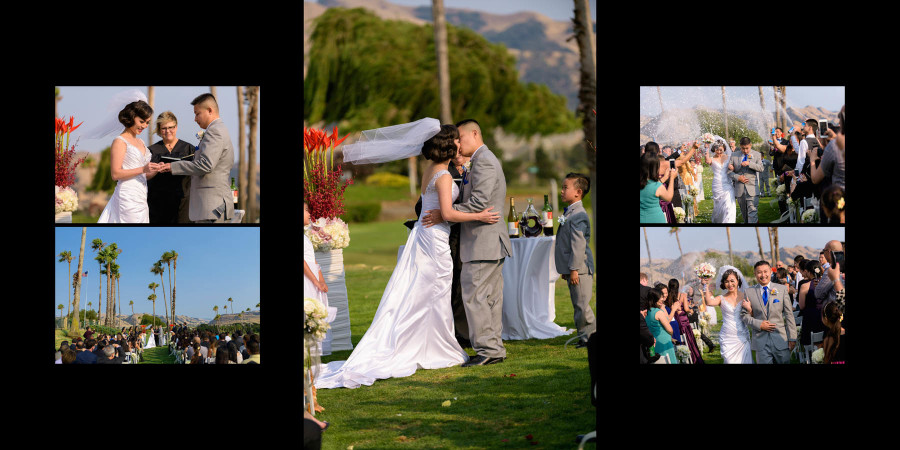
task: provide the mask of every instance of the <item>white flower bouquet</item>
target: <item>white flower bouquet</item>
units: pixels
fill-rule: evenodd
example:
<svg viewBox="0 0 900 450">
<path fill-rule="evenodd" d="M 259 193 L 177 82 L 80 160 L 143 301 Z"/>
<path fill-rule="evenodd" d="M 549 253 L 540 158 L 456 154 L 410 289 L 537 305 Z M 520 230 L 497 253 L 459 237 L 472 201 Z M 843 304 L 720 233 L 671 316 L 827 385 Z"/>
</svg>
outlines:
<svg viewBox="0 0 900 450">
<path fill-rule="evenodd" d="M 678 223 L 683 223 L 685 216 L 685 212 L 683 208 L 679 207 L 674 207 L 674 212 L 676 219 Z"/>
<path fill-rule="evenodd" d="M 689 193 L 691 197 L 697 197 L 699 194 L 699 190 L 697 186 L 695 185 L 691 185 L 688 189 L 688 193 Z"/>
<path fill-rule="evenodd" d="M 816 350 L 811 354 L 811 359 L 812 363 L 817 364 L 822 364 L 824 359 L 824 348 L 820 348 Z"/>
<path fill-rule="evenodd" d="M 690 352 L 689 348 L 685 345 L 679 345 L 675 347 L 676 355 L 680 362 L 686 362 L 690 356 Z"/>
<path fill-rule="evenodd" d="M 328 219 L 324 218 L 320 218 L 315 221 L 310 223 L 310 226 L 303 231 L 313 244 L 315 251 L 327 251 L 345 248 L 348 246 L 350 241 L 348 225 L 339 218 L 334 218 Z"/>
<path fill-rule="evenodd" d="M 58 214 L 62 212 L 73 212 L 77 210 L 78 206 L 78 201 L 77 194 L 71 187 L 60 188 L 59 186 L 55 186 L 55 213 Z"/>
<path fill-rule="evenodd" d="M 702 141 L 705 143 L 710 143 L 714 142 L 714 138 L 712 134 L 710 133 L 704 133 L 702 137 Z"/>
<path fill-rule="evenodd" d="M 785 185 L 783 184 L 777 187 L 775 191 L 777 197 L 779 201 L 784 201 L 786 198 L 785 189 Z"/>
<path fill-rule="evenodd" d="M 715 276 L 716 270 L 710 263 L 704 262 L 698 266 L 693 268 L 695 275 L 699 278 L 705 278 L 710 279 Z"/>
<path fill-rule="evenodd" d="M 802 223 L 818 223 L 818 215 L 815 209 L 808 209 L 802 213 L 801 218 Z"/>
<path fill-rule="evenodd" d="M 326 307 L 318 300 L 313 298 L 304 298 L 304 305 L 305 320 L 304 329 L 305 333 L 314 336 L 317 340 L 321 340 L 325 338 L 327 330 L 332 326 L 326 321 L 328 314 Z"/>
</svg>

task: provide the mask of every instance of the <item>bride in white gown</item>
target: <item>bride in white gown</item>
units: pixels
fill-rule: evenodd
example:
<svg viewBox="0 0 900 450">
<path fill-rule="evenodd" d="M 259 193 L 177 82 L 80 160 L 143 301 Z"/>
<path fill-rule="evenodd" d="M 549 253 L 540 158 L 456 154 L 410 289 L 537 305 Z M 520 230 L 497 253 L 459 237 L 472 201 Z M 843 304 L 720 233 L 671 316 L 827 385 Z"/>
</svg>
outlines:
<svg viewBox="0 0 900 450">
<path fill-rule="evenodd" d="M 709 308 L 720 306 L 722 310 L 722 326 L 719 333 L 720 351 L 725 364 L 753 364 L 749 331 L 747 327 L 741 320 L 741 307 L 751 311 L 750 303 L 746 298 L 742 288 L 749 287 L 741 272 L 735 267 L 726 265 L 720 268 L 715 278 L 726 291 L 724 295 L 713 297 L 708 285 L 704 286 L 704 301 Z"/>
<path fill-rule="evenodd" d="M 338 388 L 356 388 L 362 385 L 372 385 L 376 379 L 381 379 L 411 376 L 418 369 L 436 369 L 460 365 L 468 360 L 468 356 L 455 339 L 450 293 L 453 267 L 449 245 L 450 225 L 446 222 L 427 228 L 421 225 L 421 216 L 412 229 L 385 290 L 371 325 L 346 361 L 333 361 L 322 366 L 314 384 L 317 389 Z M 490 212 L 491 207 L 480 213 L 464 213 L 453 210 L 452 204 L 460 193 L 447 170 L 449 159 L 457 153 L 459 145 L 459 133 L 454 125 L 443 125 L 440 132 L 423 144 L 421 154 L 433 162 L 423 177 L 422 210 L 439 209 L 445 221 L 460 222 L 479 220 L 486 223 L 496 223 L 499 219 L 499 213 Z"/>
<path fill-rule="evenodd" d="M 736 208 L 733 184 L 731 178 L 727 175 L 729 171 L 728 162 L 732 154 L 732 150 L 724 140 L 718 136 L 715 136 L 715 140 L 711 148 L 714 155 L 711 159 L 707 154 L 706 161 L 710 166 L 712 170 L 713 178 L 711 186 L 714 204 L 712 219 L 713 223 L 736 223 Z"/>
</svg>

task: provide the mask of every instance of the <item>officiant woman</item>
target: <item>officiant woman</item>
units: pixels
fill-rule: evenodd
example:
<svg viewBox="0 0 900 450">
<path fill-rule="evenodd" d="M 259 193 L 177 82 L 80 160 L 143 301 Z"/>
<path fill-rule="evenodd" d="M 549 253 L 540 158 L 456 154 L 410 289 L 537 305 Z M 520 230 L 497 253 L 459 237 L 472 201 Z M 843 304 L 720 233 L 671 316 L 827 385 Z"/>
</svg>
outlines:
<svg viewBox="0 0 900 450">
<path fill-rule="evenodd" d="M 152 179 L 148 181 L 149 220 L 151 224 L 191 223 L 188 216 L 189 206 L 190 176 L 175 176 L 170 172 L 160 172 Z M 163 156 L 167 157 L 182 158 L 193 154 L 194 146 L 177 138 L 177 120 L 174 114 L 168 110 L 158 116 L 156 123 L 156 134 L 163 138 L 149 147 L 152 155 L 151 162 L 158 163 L 171 163 L 171 159 L 162 159 Z M 192 160 L 191 156 L 184 160 Z"/>
</svg>

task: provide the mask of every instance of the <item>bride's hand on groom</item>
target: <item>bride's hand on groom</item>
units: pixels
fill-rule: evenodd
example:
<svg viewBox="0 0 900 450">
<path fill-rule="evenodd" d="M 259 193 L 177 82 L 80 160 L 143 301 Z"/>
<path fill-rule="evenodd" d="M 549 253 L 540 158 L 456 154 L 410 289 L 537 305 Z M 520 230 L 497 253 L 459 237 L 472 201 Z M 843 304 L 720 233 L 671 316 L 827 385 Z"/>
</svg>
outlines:
<svg viewBox="0 0 900 450">
<path fill-rule="evenodd" d="M 493 206 L 492 206 L 479 213 L 476 214 L 478 220 L 485 223 L 491 224 L 495 223 L 499 221 L 500 214 L 497 212 L 492 212 Z"/>
<path fill-rule="evenodd" d="M 761 330 L 766 331 L 772 331 L 776 329 L 776 326 L 772 323 L 768 321 L 763 321 L 761 325 L 760 326 Z"/>
<path fill-rule="evenodd" d="M 742 307 L 748 311 L 748 312 L 752 312 L 752 308 L 751 304 L 748 300 L 744 300 L 742 303 Z"/>
</svg>

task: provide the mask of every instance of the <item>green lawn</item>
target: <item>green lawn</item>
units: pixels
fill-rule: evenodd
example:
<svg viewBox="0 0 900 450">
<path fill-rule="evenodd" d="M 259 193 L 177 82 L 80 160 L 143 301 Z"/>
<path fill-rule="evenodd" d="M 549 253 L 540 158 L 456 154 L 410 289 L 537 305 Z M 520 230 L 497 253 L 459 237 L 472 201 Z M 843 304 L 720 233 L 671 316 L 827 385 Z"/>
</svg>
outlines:
<svg viewBox="0 0 900 450">
<path fill-rule="evenodd" d="M 168 346 L 163 346 L 161 347 L 156 347 L 149 349 L 145 349 L 143 352 L 143 361 L 138 364 L 175 364 L 175 357 L 170 355 L 169 352 Z"/>
<path fill-rule="evenodd" d="M 566 350 L 563 345 L 572 335 L 545 340 L 505 341 L 508 359 L 500 364 L 468 368 L 457 367 L 435 370 L 420 369 L 411 377 L 379 380 L 372 385 L 353 389 L 318 389 L 318 400 L 325 410 L 316 417 L 331 424 L 323 436 L 323 448 L 343 450 L 352 445 L 356 448 L 520 448 L 575 448 L 574 436 L 595 430 L 596 409 L 590 404 L 589 387 L 590 381 L 586 349 L 576 349 L 571 343 Z M 350 306 L 351 340 L 356 345 L 371 323 L 396 261 L 398 246 L 405 243 L 406 229 L 400 221 L 350 224 L 351 245 L 343 250 Z M 560 279 L 555 288 L 556 324 L 574 330 L 573 309 L 565 282 Z M 323 362 L 345 360 L 352 353 L 348 349 L 322 358 Z M 525 437 L 530 433 L 537 444 L 532 446 Z M 596 294 L 591 304 L 596 316 Z M 452 403 L 447 407 L 440 406 L 447 399 Z M 593 442 L 584 448 L 597 448 Z"/>
<path fill-rule="evenodd" d="M 703 180 L 704 196 L 705 200 L 698 202 L 698 208 L 696 218 L 694 223 L 712 223 L 713 200 L 711 188 L 712 184 L 712 171 L 709 166 L 705 166 L 703 172 Z M 771 196 L 761 196 L 759 200 L 757 215 L 759 223 L 770 223 L 780 218 L 781 214 L 777 204 L 771 204 L 775 200 L 774 193 L 774 175 L 770 175 L 770 182 L 771 186 L 770 191 Z M 742 223 L 744 221 L 740 205 L 736 203 L 736 223 Z"/>
</svg>

